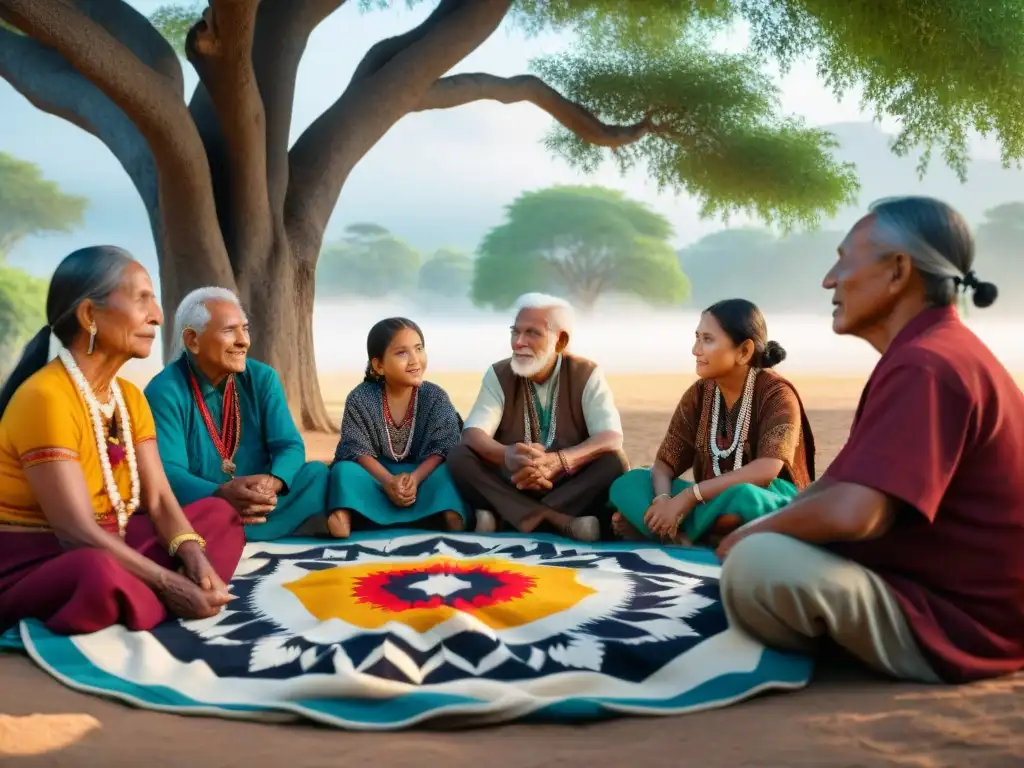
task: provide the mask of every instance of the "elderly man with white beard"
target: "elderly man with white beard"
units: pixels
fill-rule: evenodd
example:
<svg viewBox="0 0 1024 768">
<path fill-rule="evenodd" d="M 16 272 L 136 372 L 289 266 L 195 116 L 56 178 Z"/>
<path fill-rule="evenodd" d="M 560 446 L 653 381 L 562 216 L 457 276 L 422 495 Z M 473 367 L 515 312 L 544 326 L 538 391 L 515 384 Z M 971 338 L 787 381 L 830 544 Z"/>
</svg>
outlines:
<svg viewBox="0 0 1024 768">
<path fill-rule="evenodd" d="M 476 532 L 487 533 L 497 530 L 496 516 L 523 534 L 544 527 L 580 541 L 597 541 L 601 536 L 602 522 L 607 524 L 608 492 L 612 482 L 629 468 L 622 450 L 622 424 L 611 390 L 600 369 L 593 362 L 567 353 L 573 320 L 572 306 L 560 298 L 534 293 L 519 298 L 511 333 L 512 356 L 489 367 L 477 399 L 465 423 L 461 443 L 448 454 L 447 462 L 452 478 L 465 500 L 477 509 Z"/>
</svg>

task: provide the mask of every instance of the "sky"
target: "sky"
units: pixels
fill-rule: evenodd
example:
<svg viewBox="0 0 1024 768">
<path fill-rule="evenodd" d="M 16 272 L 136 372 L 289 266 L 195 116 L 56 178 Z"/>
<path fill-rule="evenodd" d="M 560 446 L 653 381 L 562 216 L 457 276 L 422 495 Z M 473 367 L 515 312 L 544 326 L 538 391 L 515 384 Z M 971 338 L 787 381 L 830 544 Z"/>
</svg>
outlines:
<svg viewBox="0 0 1024 768">
<path fill-rule="evenodd" d="M 402 119 L 358 165 L 343 191 L 325 240 L 339 237 L 346 223 L 377 221 L 425 252 L 446 245 L 471 251 L 488 228 L 501 222 L 503 207 L 523 191 L 559 184 L 592 183 L 615 187 L 663 212 L 674 224 L 679 247 L 723 227 L 721 221 L 701 221 L 695 200 L 659 192 L 640 170 L 624 177 L 611 165 L 590 176 L 577 173 L 547 151 L 541 143 L 553 120 L 534 106 L 481 102 L 446 111 L 415 114 Z M 155 263 L 155 254 L 143 207 L 122 168 L 98 140 L 60 119 L 38 111 L 0 79 L 0 150 L 39 164 L 45 174 L 69 192 L 86 195 L 92 201 L 83 227 L 72 234 L 31 239 L 12 254 L 12 262 L 43 275 L 64 255 L 87 244 L 112 243 L 126 247 L 146 263 Z M 391 10 L 362 13 L 350 2 L 315 31 L 299 73 L 293 127 L 293 139 L 337 98 L 369 44 L 414 26 L 428 13 L 433 3 L 422 3 L 410 11 L 400 2 Z M 838 101 L 817 79 L 813 62 L 804 62 L 780 80 L 783 112 L 800 114 L 817 125 L 872 119 L 861 110 L 857 93 Z M 566 49 L 571 39 L 552 34 L 530 39 L 504 26 L 453 71 L 484 71 L 503 76 L 524 73 L 533 57 Z M 740 27 L 721 40 L 723 48 L 741 49 L 746 32 Z M 974 147 L 975 158 L 998 158 L 994 145 L 979 140 Z M 160 5 L 160 0 L 133 0 L 132 5 L 147 14 Z M 188 91 L 197 79 L 184 62 Z M 883 130 L 896 131 L 896 125 L 882 122 Z"/>
</svg>

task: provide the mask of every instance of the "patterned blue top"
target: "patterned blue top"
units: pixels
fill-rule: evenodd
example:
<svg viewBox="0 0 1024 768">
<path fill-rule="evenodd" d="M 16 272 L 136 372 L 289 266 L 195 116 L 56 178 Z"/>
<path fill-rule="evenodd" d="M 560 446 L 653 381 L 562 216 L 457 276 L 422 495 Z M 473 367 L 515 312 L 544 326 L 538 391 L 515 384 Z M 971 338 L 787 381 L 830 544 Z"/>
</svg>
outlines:
<svg viewBox="0 0 1024 768">
<path fill-rule="evenodd" d="M 388 445 L 389 439 L 383 412 L 383 384 L 379 382 L 363 382 L 353 389 L 346 400 L 341 426 L 341 436 L 333 461 L 353 461 L 361 456 L 371 456 L 378 459 L 392 460 Z M 431 456 L 446 457 L 448 453 L 460 440 L 463 422 L 444 389 L 430 382 L 425 382 L 419 387 L 411 449 L 403 461 L 418 464 Z"/>
</svg>

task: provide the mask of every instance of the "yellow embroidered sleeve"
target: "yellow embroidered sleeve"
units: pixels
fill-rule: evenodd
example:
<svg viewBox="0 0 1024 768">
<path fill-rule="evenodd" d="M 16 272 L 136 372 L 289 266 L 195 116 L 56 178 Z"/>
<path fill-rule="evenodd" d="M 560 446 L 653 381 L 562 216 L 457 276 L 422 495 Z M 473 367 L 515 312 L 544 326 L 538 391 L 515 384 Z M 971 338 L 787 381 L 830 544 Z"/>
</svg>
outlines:
<svg viewBox="0 0 1024 768">
<path fill-rule="evenodd" d="M 756 449 L 756 458 L 775 458 L 783 461 L 788 466 L 793 466 L 802 433 L 801 410 L 797 394 L 788 386 L 777 386 L 771 391 L 760 408 L 760 422 L 758 426 L 758 443 Z"/>
<path fill-rule="evenodd" d="M 54 461 L 79 461 L 84 425 L 79 417 L 82 412 L 78 403 L 70 401 L 67 393 L 58 387 L 50 386 L 49 376 L 29 382 L 15 393 L 4 415 L 5 428 L 24 468 Z"/>
<path fill-rule="evenodd" d="M 122 379 L 118 379 L 129 415 L 131 421 L 133 441 L 136 445 L 156 439 L 156 430 L 154 417 L 149 404 L 141 390 L 133 384 Z"/>
<path fill-rule="evenodd" d="M 701 384 L 697 382 L 684 393 L 674 412 L 667 431 L 657 453 L 657 459 L 672 468 L 673 473 L 677 476 L 682 474 L 692 467 L 695 459 L 695 448 L 701 408 Z"/>
</svg>

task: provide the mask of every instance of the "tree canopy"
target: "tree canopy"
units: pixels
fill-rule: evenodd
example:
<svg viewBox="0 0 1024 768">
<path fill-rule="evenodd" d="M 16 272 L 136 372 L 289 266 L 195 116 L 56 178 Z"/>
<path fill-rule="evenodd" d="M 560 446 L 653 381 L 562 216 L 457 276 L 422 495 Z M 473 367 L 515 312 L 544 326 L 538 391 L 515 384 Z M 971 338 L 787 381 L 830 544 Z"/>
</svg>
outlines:
<svg viewBox="0 0 1024 768">
<path fill-rule="evenodd" d="M 674 232 L 666 218 L 642 203 L 630 200 L 621 192 L 600 187 L 561 187 L 521 194 L 506 210 L 506 221 L 489 232 L 481 243 L 472 289 L 474 302 L 505 309 L 522 292 L 542 289 L 570 296 L 581 308 L 591 308 L 601 294 L 630 293 L 651 304 L 665 305 L 678 304 L 688 295 L 688 282 L 680 269 L 668 239 Z"/>
<path fill-rule="evenodd" d="M 857 196 L 856 169 L 833 158 L 834 137 L 780 108 L 779 93 L 765 67 L 809 58 L 836 93 L 858 90 L 868 110 L 895 119 L 902 129 L 895 151 L 919 151 L 923 165 L 935 153 L 963 176 L 971 130 L 996 137 L 1007 164 L 1024 157 L 1024 5 L 1015 0 L 888 0 L 511 0 L 262 0 L 218 0 L 168 5 L 148 19 L 124 0 L 0 0 L 0 52 L 0 75 L 33 104 L 92 133 L 110 149 L 128 173 L 147 209 L 161 265 L 160 283 L 165 305 L 174 306 L 189 290 L 212 283 L 234 288 L 252 311 L 253 354 L 278 369 L 296 417 L 305 428 L 333 428 L 319 392 L 312 332 L 314 281 L 324 233 L 348 178 L 361 159 L 406 115 L 487 100 L 531 103 L 555 119 L 547 147 L 583 170 L 593 169 L 604 159 L 644 170 L 662 187 L 692 194 L 709 217 L 748 213 L 783 228 L 815 224 Z M 309 37 L 325 18 L 346 3 L 376 10 L 403 3 L 430 8 L 422 23 L 371 45 L 349 78 L 339 78 L 337 100 L 293 140 L 292 115 L 296 78 Z M 524 74 L 509 76 L 456 70 L 507 21 L 530 34 L 555 30 L 568 40 L 565 50 L 539 58 Z M 715 32 L 739 26 L 751 32 L 747 50 L 728 54 L 712 45 Z M 201 84 L 188 96 L 175 45 L 197 73 Z"/>
<path fill-rule="evenodd" d="M 1000 296 L 993 308 L 997 313 L 1008 313 L 1019 314 L 1024 298 L 1024 202 L 1014 201 L 993 207 L 985 212 L 984 219 L 976 228 L 977 251 L 974 269 L 982 280 L 994 282 L 998 287 Z"/>
<path fill-rule="evenodd" d="M 0 259 L 4 258 L 24 239 L 31 236 L 60 232 L 69 232 L 81 224 L 88 202 L 86 198 L 64 193 L 57 184 L 44 178 L 40 169 L 36 164 L 18 159 L 0 151 Z"/>
<path fill-rule="evenodd" d="M 30 275 L 23 270 L 0 264 L 0 380 L 5 379 L 14 363 L 22 345 L 46 323 L 45 307 L 48 281 Z"/>
<path fill-rule="evenodd" d="M 450 299 L 463 299 L 468 297 L 473 278 L 474 266 L 473 258 L 464 252 L 449 248 L 443 248 L 436 251 L 422 265 L 419 272 L 419 291 Z"/>
<path fill-rule="evenodd" d="M 395 294 L 408 294 L 414 291 L 418 281 L 421 257 L 418 251 L 392 234 L 384 227 L 371 223 L 356 223 L 345 228 L 346 236 L 340 241 L 326 246 L 319 262 L 317 277 L 317 288 L 321 296 L 329 297 L 355 296 L 377 298 Z"/>
<path fill-rule="evenodd" d="M 822 230 L 779 237 L 768 229 L 736 228 L 713 233 L 679 251 L 679 263 L 692 282 L 692 305 L 702 309 L 719 300 L 738 297 L 754 301 L 763 311 L 823 313 L 830 310 L 828 294 L 822 289 L 822 280 L 835 259 L 837 247 L 845 236 L 845 232 Z"/>
</svg>

